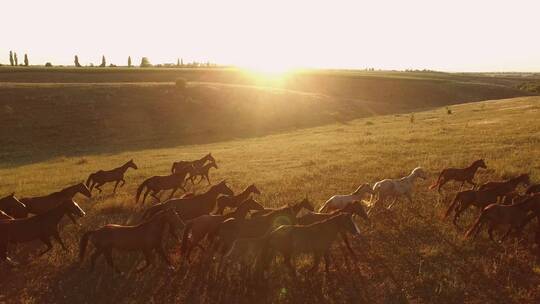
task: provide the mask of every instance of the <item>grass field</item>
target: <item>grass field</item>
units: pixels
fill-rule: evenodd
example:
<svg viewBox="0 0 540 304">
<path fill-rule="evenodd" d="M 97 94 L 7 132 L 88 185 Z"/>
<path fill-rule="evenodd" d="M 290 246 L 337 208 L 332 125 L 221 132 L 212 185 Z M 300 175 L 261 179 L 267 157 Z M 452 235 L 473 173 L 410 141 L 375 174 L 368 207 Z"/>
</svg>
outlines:
<svg viewBox="0 0 540 304">
<path fill-rule="evenodd" d="M 54 154 L 40 162 L 27 161 L 10 163 L 5 157 L 0 172 L 0 193 L 6 194 L 14 191 L 21 197 L 47 193 L 84 179 L 94 170 L 116 167 L 132 157 L 140 169 L 127 172 L 126 185 L 117 195 L 97 195 L 91 199 L 76 197 L 88 214 L 80 221 L 83 227 L 77 227 L 66 221 L 61 234 L 70 247 L 67 253 L 56 247 L 44 257 L 34 258 L 39 244 L 20 245 L 10 255 L 26 264 L 16 269 L 0 268 L 0 302 L 17 303 L 160 303 L 172 301 L 190 303 L 242 303 L 265 302 L 301 303 L 327 302 L 332 303 L 538 303 L 540 299 L 540 264 L 530 244 L 536 222 L 527 229 L 528 241 L 520 245 L 513 239 L 502 245 L 495 245 L 483 236 L 474 241 L 463 239 L 463 233 L 440 218 L 457 186 L 449 186 L 444 201 L 439 203 L 435 193 L 427 190 L 442 167 L 465 166 L 477 158 L 485 158 L 488 169 L 478 173 L 477 181 L 507 178 L 526 171 L 536 183 L 540 181 L 540 97 L 521 97 L 506 100 L 489 101 L 451 106 L 452 115 L 443 107 L 412 114 L 393 114 L 353 119 L 337 123 L 327 120 L 323 126 L 303 128 L 282 133 L 196 145 L 172 146 L 156 141 L 155 146 L 145 144 L 129 149 L 98 151 L 82 150 L 75 153 L 72 146 L 66 146 L 65 157 Z M 297 201 L 306 195 L 318 205 L 333 194 L 351 192 L 360 183 L 407 175 L 415 166 L 423 166 L 430 174 L 428 180 L 417 183 L 413 205 L 400 202 L 392 212 L 374 214 L 372 228 L 359 221 L 363 235 L 362 240 L 355 240 L 354 247 L 361 258 L 357 264 L 345 259 L 338 247 L 333 252 L 334 263 L 329 276 L 322 270 L 316 275 L 291 278 L 282 264 L 274 265 L 267 281 L 255 282 L 235 271 L 217 279 L 198 255 L 191 266 L 181 265 L 173 274 L 161 265 L 143 274 L 132 272 L 143 257 L 136 255 L 124 256 L 116 255 L 116 262 L 129 273 L 124 277 L 116 277 L 100 260 L 95 274 L 88 274 L 88 261 L 80 265 L 77 258 L 79 237 L 83 232 L 107 223 L 135 222 L 143 209 L 133 203 L 136 185 L 148 176 L 168 173 L 172 161 L 197 158 L 211 151 L 218 161 L 219 169 L 210 173 L 214 181 L 226 178 L 236 192 L 253 182 L 263 193 L 256 199 L 269 207 Z M 170 243 L 167 250 L 179 266 L 178 244 Z M 34 129 L 29 129 L 19 137 L 27 145 L 40 140 L 28 137 Z M 460 223 L 464 227 L 471 223 L 477 212 L 470 210 Z M 298 262 L 301 273 L 307 269 L 306 258 Z M 21 145 L 9 155 L 26 154 Z M 16 137 L 11 138 L 4 148 L 18 143 Z M 81 141 L 93 142 L 100 139 L 85 137 Z M 205 186 L 198 186 L 194 191 L 204 191 Z M 113 190 L 107 185 L 105 193 Z"/>
</svg>

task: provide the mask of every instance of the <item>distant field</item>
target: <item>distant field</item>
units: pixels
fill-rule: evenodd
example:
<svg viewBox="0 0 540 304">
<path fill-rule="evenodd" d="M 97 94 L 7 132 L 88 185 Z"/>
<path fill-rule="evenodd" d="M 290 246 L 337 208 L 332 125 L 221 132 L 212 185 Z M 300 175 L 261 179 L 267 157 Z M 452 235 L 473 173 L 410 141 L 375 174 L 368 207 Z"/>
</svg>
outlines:
<svg viewBox="0 0 540 304">
<path fill-rule="evenodd" d="M 489 101 L 451 106 L 451 115 L 444 106 L 414 113 L 413 123 L 410 114 L 394 114 L 369 117 L 260 137 L 229 140 L 210 144 L 163 147 L 163 137 L 157 137 L 152 148 L 149 142 L 135 149 L 102 152 L 79 150 L 70 143 L 65 146 L 65 157 L 56 157 L 40 163 L 14 164 L 0 169 L 0 193 L 16 192 L 19 196 L 44 194 L 84 179 L 94 170 L 114 167 L 133 157 L 140 170 L 127 172 L 125 187 L 115 196 L 107 194 L 97 195 L 91 199 L 76 198 L 88 212 L 78 228 L 67 222 L 61 234 L 69 245 L 69 252 L 65 253 L 57 246 L 48 254 L 16 270 L 0 267 L 0 302 L 17 303 L 161 303 L 170 302 L 193 303 L 252 303 L 256 302 L 303 303 L 504 303 L 537 303 L 540 299 L 540 266 L 530 246 L 536 221 L 527 230 L 527 241 L 520 245 L 512 239 L 502 245 L 495 245 L 484 235 L 473 241 L 463 239 L 462 233 L 440 218 L 448 202 L 437 203 L 436 193 L 427 190 L 442 167 L 463 166 L 478 158 L 485 158 L 489 169 L 478 172 L 477 180 L 481 182 L 511 177 L 527 171 L 534 182 L 540 182 L 540 97 L 522 97 L 507 100 Z M 236 271 L 217 279 L 196 257 L 194 265 L 181 267 L 173 274 L 159 266 L 142 275 L 132 272 L 143 257 L 136 255 L 122 258 L 116 253 L 115 258 L 119 266 L 128 272 L 127 277 L 114 277 L 103 261 L 99 261 L 96 274 L 88 274 L 88 260 L 81 266 L 77 258 L 79 237 L 83 232 L 106 223 L 136 221 L 142 209 L 132 201 L 136 186 L 147 176 L 168 173 L 172 161 L 195 158 L 211 151 L 216 158 L 220 169 L 210 172 L 214 181 L 226 178 L 236 192 L 253 182 L 263 191 L 257 199 L 267 206 L 277 206 L 299 200 L 307 195 L 318 205 L 333 194 L 351 192 L 360 183 L 405 175 L 416 166 L 423 166 L 429 173 L 429 180 L 417 183 L 413 206 L 401 201 L 391 213 L 380 214 L 371 219 L 375 224 L 371 228 L 359 221 L 364 241 L 354 241 L 354 247 L 361 257 L 357 265 L 345 261 L 338 246 L 333 252 L 334 263 L 328 276 L 322 271 L 312 276 L 300 275 L 298 279 L 290 278 L 281 262 L 274 266 L 269 279 L 258 286 Z M 109 102 L 114 111 L 96 124 L 115 126 L 114 118 L 134 123 L 140 121 L 150 129 L 157 129 L 165 114 L 175 116 L 180 112 L 171 112 L 177 102 L 172 88 L 159 86 L 159 95 L 170 101 L 157 111 L 154 97 L 135 101 L 143 110 L 131 115 L 129 97 L 120 97 L 122 88 L 105 92 L 93 89 L 91 96 L 100 96 L 101 104 L 77 97 L 86 95 L 81 87 L 67 89 L 59 93 L 40 88 L 28 96 L 32 106 L 26 109 L 32 119 L 43 113 L 53 113 L 46 104 L 58 102 L 58 111 L 66 121 L 65 131 L 88 127 L 77 122 L 86 118 L 61 105 L 69 101 L 75 106 L 82 104 L 96 111 L 81 111 L 90 117 L 106 108 Z M 14 135 L 2 147 L 14 147 L 7 158 L 28 157 L 25 148 L 44 140 L 31 136 L 26 121 L 10 121 L 8 125 L 20 125 L 20 144 Z M 18 246 L 11 255 L 22 261 L 30 261 L 40 245 Z M 113 144 L 115 139 L 130 136 L 135 138 L 142 129 L 120 129 L 119 133 L 98 145 Z M 211 121 L 225 128 L 240 118 L 234 114 L 224 122 L 213 116 Z M 91 137 L 87 131 L 75 143 L 99 142 L 101 136 Z M 50 130 L 44 125 L 35 126 L 34 131 L 60 132 L 52 118 Z M 469 226 L 477 213 L 471 209 L 461 221 L 461 226 Z M 180 264 L 177 244 L 170 244 L 168 249 L 176 264 Z M 20 94 L 14 89 L 2 89 L 3 107 L 10 94 Z M 134 96 L 145 96 L 145 89 L 128 87 Z M 447 201 L 457 189 L 456 185 L 447 187 Z M 298 266 L 303 273 L 308 267 L 304 258 Z M 309 104 L 320 97 L 307 96 L 305 102 Z M 307 106 L 294 112 L 300 115 L 312 107 Z M 44 100 L 32 100 L 32 96 L 51 96 Z M 51 144 L 64 145 L 53 136 Z M 195 191 L 203 191 L 206 187 L 198 186 Z M 106 193 L 112 190 L 110 186 L 104 187 Z M 291 100 L 282 106 L 293 106 Z M 43 108 L 33 108 L 41 102 Z"/>
</svg>

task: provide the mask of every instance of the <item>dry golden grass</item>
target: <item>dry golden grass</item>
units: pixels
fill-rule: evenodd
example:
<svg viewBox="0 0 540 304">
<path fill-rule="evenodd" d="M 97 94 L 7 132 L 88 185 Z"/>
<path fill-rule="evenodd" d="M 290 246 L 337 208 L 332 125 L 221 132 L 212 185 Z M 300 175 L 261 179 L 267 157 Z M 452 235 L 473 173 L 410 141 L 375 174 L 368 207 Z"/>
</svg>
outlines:
<svg viewBox="0 0 540 304">
<path fill-rule="evenodd" d="M 414 124 L 408 115 L 388 115 L 355 120 L 345 124 L 334 124 L 281 134 L 209 144 L 106 154 L 56 158 L 45 162 L 0 169 L 0 194 L 14 191 L 21 197 L 51 192 L 71 183 L 80 182 L 97 169 L 114 167 L 133 157 L 140 170 L 127 172 L 125 186 L 114 196 L 108 194 L 98 195 L 89 200 L 76 197 L 88 213 L 78 228 L 66 221 L 61 234 L 69 246 L 69 252 L 64 252 L 57 246 L 44 257 L 35 259 L 37 244 L 18 245 L 10 255 L 26 264 L 16 269 L 0 268 L 0 302 L 21 303 L 144 303 L 148 302 L 227 303 L 277 302 L 292 303 L 395 303 L 408 301 L 414 303 L 531 303 L 540 301 L 540 266 L 530 247 L 530 241 L 518 245 L 513 239 L 498 247 L 482 236 L 473 242 L 462 238 L 462 233 L 440 218 L 448 202 L 437 203 L 436 193 L 427 190 L 442 167 L 463 166 L 478 158 L 485 158 L 488 168 L 476 177 L 480 181 L 505 178 L 527 171 L 535 182 L 540 181 L 540 97 L 527 97 L 452 106 L 452 116 L 443 108 L 414 113 Z M 255 282 L 236 270 L 217 278 L 197 256 L 191 266 L 181 266 L 173 274 L 160 264 L 144 274 L 134 274 L 133 269 L 143 260 L 139 255 L 115 256 L 120 267 L 129 273 L 124 277 L 115 277 L 102 260 L 98 264 L 96 273 L 88 274 L 88 261 L 80 265 L 77 259 L 79 237 L 83 232 L 106 223 L 123 223 L 137 220 L 141 210 L 133 198 L 136 187 L 145 177 L 169 172 L 171 163 L 176 160 L 196 158 L 210 151 L 217 158 L 220 169 L 210 172 L 214 181 L 226 178 L 236 192 L 253 182 L 263 193 L 257 199 L 269 207 L 297 201 L 306 195 L 319 205 L 332 194 L 352 192 L 359 183 L 406 175 L 415 166 L 422 166 L 430 172 L 429 180 L 417 183 L 413 206 L 401 201 L 391 213 L 381 213 L 373 218 L 374 228 L 361 224 L 364 239 L 353 242 L 360 259 L 356 265 L 344 258 L 338 245 L 333 252 L 334 264 L 328 276 L 322 270 L 316 275 L 291 278 L 281 263 L 274 266 L 267 281 Z M 176 264 L 180 265 L 177 244 L 170 243 L 168 249 Z M 460 221 L 462 225 L 470 224 L 477 212 L 472 210 Z M 307 269 L 306 258 L 298 263 L 301 273 Z M 457 187 L 448 187 L 446 192 L 448 200 Z M 535 223 L 526 231 L 531 238 Z M 104 186 L 105 193 L 112 191 L 112 185 Z M 204 191 L 205 185 L 194 190 Z"/>
</svg>

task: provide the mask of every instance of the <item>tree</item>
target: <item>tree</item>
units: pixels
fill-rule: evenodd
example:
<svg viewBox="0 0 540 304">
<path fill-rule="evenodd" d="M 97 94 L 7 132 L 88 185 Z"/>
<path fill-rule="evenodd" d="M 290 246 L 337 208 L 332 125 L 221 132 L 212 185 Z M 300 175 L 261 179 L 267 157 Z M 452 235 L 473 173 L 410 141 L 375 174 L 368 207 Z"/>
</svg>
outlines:
<svg viewBox="0 0 540 304">
<path fill-rule="evenodd" d="M 104 54 L 102 57 L 102 63 L 101 61 L 100 67 L 106 67 L 106 60 Z"/>
<path fill-rule="evenodd" d="M 128 56 L 128 67 L 132 67 L 132 61 L 130 56 Z"/>
<path fill-rule="evenodd" d="M 183 66 L 184 66 L 183 61 L 183 59 L 180 60 L 180 65 Z"/>
<path fill-rule="evenodd" d="M 180 65 L 180 59 L 177 59 L 177 63 L 176 66 L 179 67 Z"/>
<path fill-rule="evenodd" d="M 49 62 L 48 61 L 45 65 L 45 67 L 52 67 L 53 65 Z"/>
<path fill-rule="evenodd" d="M 10 65 L 13 66 L 14 64 L 13 53 L 14 52 L 10 51 L 9 56 Z"/>
<path fill-rule="evenodd" d="M 14 65 L 17 66 L 18 66 L 18 58 L 16 53 L 14 53 Z"/>
<path fill-rule="evenodd" d="M 29 62 L 27 54 L 24 54 L 24 66 L 28 66 L 29 64 Z"/>
<path fill-rule="evenodd" d="M 150 67 L 152 66 L 148 58 L 146 57 L 142 57 L 140 67 Z"/>
<path fill-rule="evenodd" d="M 80 66 L 78 55 L 75 55 L 74 60 L 75 67 L 81 67 L 81 64 Z"/>
</svg>

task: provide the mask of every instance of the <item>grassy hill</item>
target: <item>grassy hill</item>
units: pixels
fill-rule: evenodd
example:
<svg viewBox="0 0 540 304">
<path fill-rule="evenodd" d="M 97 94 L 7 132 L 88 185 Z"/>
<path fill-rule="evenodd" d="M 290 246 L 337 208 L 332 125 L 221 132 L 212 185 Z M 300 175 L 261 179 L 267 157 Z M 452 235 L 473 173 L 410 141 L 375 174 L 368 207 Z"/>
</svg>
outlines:
<svg viewBox="0 0 540 304">
<path fill-rule="evenodd" d="M 103 302 L 126 303 L 167 302 L 236 303 L 269 302 L 302 303 L 326 302 L 333 303 L 398 303 L 407 301 L 413 303 L 534 303 L 540 301 L 540 266 L 530 245 L 536 221 L 527 230 L 527 241 L 521 244 L 512 240 L 497 246 L 483 236 L 474 241 L 462 239 L 463 232 L 440 218 L 457 186 L 449 186 L 444 200 L 438 204 L 436 193 L 427 190 L 442 167 L 465 166 L 477 158 L 485 158 L 489 169 L 478 172 L 477 181 L 506 178 L 527 171 L 535 182 L 540 182 L 540 121 L 540 97 L 523 97 L 513 99 L 454 105 L 450 116 L 445 107 L 410 114 L 394 114 L 350 120 L 347 124 L 335 123 L 271 135 L 232 140 L 208 144 L 165 147 L 158 137 L 154 147 L 96 153 L 84 150 L 74 153 L 71 146 L 66 147 L 65 156 L 38 163 L 0 167 L 0 194 L 15 191 L 20 196 L 37 195 L 54 191 L 68 184 L 78 182 L 97 169 L 114 167 L 133 157 L 140 170 L 127 172 L 125 187 L 115 196 L 107 194 L 97 195 L 91 199 L 76 198 L 88 212 L 80 228 L 67 222 L 61 234 L 70 247 L 67 254 L 58 247 L 42 258 L 34 258 L 38 245 L 19 246 L 10 255 L 29 263 L 16 270 L 0 265 L 0 302 L 19 303 L 92 303 Z M 392 212 L 376 214 L 372 219 L 374 226 L 370 227 L 359 221 L 364 238 L 355 241 L 353 246 L 360 256 L 358 264 L 345 261 L 338 245 L 333 252 L 334 263 L 328 276 L 322 271 L 314 275 L 291 278 L 281 263 L 273 267 L 269 280 L 258 285 L 234 271 L 218 279 L 207 272 L 207 266 L 196 262 L 191 266 L 182 266 L 172 274 L 160 265 L 141 275 L 133 271 L 142 258 L 137 255 L 122 258 L 116 253 L 117 264 L 129 273 L 124 277 L 114 277 L 103 261 L 99 261 L 96 274 L 88 274 L 88 261 L 81 266 L 77 260 L 78 242 L 82 232 L 110 222 L 135 222 L 142 209 L 132 201 L 136 186 L 147 176 L 167 173 L 172 161 L 199 157 L 210 150 L 217 159 L 219 168 L 211 173 L 213 181 L 226 178 L 236 192 L 253 182 L 263 191 L 257 199 L 268 206 L 277 206 L 299 200 L 307 195 L 318 205 L 333 194 L 351 192 L 360 183 L 406 175 L 415 166 L 422 166 L 430 173 L 429 180 L 417 183 L 413 206 L 401 201 Z M 470 225 L 477 212 L 471 209 L 459 223 L 464 227 Z M 176 264 L 180 264 L 177 244 L 170 244 L 168 249 Z M 298 262 L 301 272 L 307 270 L 306 260 Z M 77 117 L 65 129 L 75 129 Z M 128 103 L 126 99 L 115 103 L 116 108 Z M 86 137 L 80 142 L 91 142 L 99 139 Z M 9 153 L 25 155 L 26 151 L 18 150 Z M 126 111 L 126 119 L 138 120 Z M 134 136 L 140 129 L 122 134 Z M 145 95 L 142 87 L 135 95 Z M 200 186 L 193 191 L 203 191 L 206 187 Z M 111 103 L 121 94 L 114 93 Z M 31 142 L 25 134 L 20 139 Z M 106 186 L 106 194 L 113 188 Z"/>
</svg>

